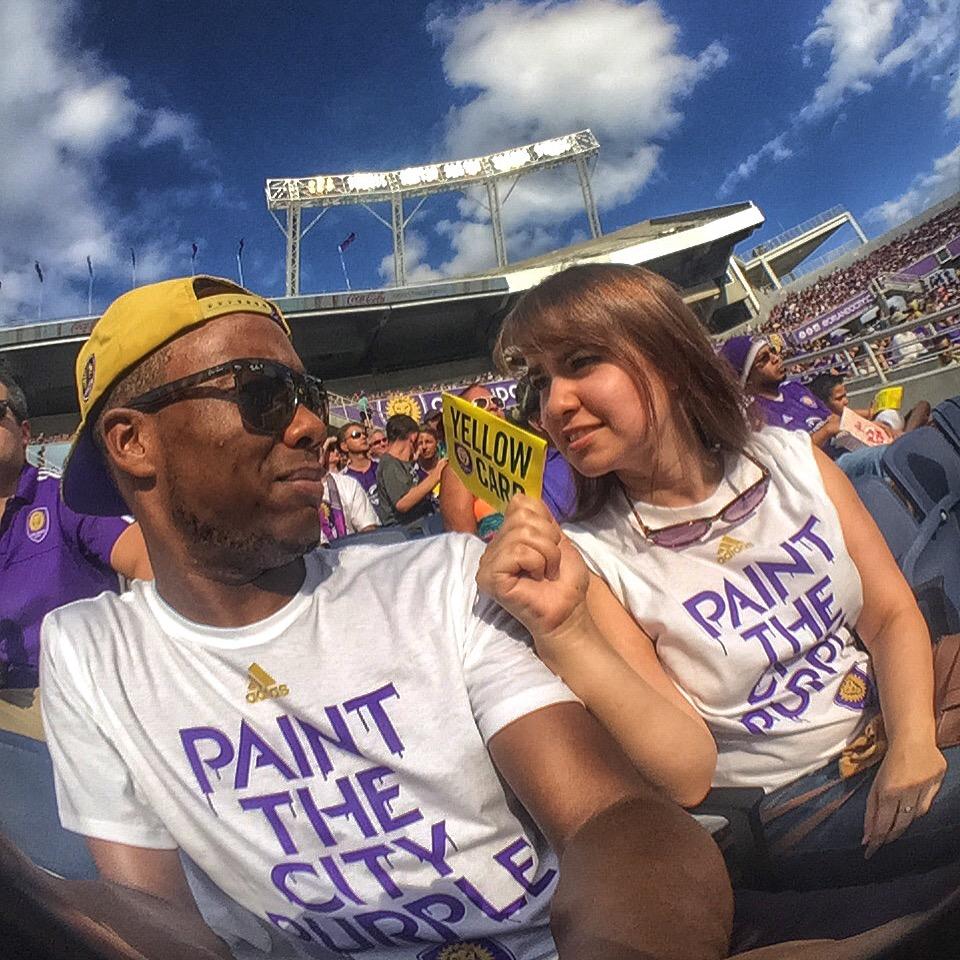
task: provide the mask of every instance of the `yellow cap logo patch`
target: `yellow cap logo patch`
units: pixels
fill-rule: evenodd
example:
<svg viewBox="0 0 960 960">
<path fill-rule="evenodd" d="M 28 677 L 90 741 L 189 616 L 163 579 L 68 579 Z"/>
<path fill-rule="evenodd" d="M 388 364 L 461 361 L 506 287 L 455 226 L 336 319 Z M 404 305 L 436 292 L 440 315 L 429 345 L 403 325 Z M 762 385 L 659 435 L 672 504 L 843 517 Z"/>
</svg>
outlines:
<svg viewBox="0 0 960 960">
<path fill-rule="evenodd" d="M 96 364 L 95 354 L 91 354 L 84 365 L 81 381 L 81 391 L 83 400 L 87 402 L 92 392 L 95 378 Z"/>
</svg>

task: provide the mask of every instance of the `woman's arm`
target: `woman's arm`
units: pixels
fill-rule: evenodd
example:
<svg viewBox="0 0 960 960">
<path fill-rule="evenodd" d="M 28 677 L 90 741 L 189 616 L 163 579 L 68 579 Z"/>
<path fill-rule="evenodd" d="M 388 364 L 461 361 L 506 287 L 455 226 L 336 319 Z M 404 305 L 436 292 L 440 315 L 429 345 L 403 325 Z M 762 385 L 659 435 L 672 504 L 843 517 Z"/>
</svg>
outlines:
<svg viewBox="0 0 960 960">
<path fill-rule="evenodd" d="M 477 524 L 473 509 L 474 497 L 453 469 L 445 472 L 442 480 L 439 497 L 439 505 L 445 531 L 465 532 L 477 534 Z"/>
<path fill-rule="evenodd" d="M 914 818 L 926 813 L 938 791 L 947 765 L 935 742 L 933 662 L 929 632 L 910 589 L 873 520 L 844 473 L 817 449 L 813 450 L 827 491 L 838 512 L 846 547 L 859 572 L 863 587 L 863 606 L 856 628 L 871 656 L 888 742 L 888 751 L 873 784 L 867 806 L 863 837 L 868 856 L 883 843 L 898 838 Z"/>
<path fill-rule="evenodd" d="M 516 496 L 506 511 L 504 524 L 485 552 L 478 575 L 480 590 L 491 596 L 527 627 L 534 639 L 538 654 L 570 687 L 614 737 L 638 770 L 682 806 L 696 805 L 709 790 L 716 763 L 716 747 L 704 722 L 662 670 L 650 640 L 599 579 L 591 576 L 579 554 L 541 502 Z"/>
</svg>

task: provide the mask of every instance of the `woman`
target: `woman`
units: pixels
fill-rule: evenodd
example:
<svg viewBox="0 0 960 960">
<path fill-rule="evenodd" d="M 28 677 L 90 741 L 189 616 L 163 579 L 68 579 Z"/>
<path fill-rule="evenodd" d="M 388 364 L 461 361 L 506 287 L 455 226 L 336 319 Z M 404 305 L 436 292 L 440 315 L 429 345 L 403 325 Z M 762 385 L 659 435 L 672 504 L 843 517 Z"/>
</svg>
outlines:
<svg viewBox="0 0 960 960">
<path fill-rule="evenodd" d="M 947 762 L 935 743 L 931 648 L 924 621 L 876 526 L 842 473 L 800 432 L 759 427 L 729 369 L 717 358 L 698 321 L 667 281 L 638 267 L 589 264 L 564 270 L 525 294 L 505 321 L 498 348 L 507 367 L 525 366 L 540 394 L 542 424 L 577 473 L 577 515 L 565 529 L 600 579 L 591 576 L 584 604 L 570 617 L 596 625 L 565 648 L 560 627 L 545 632 L 539 621 L 550 613 L 510 598 L 523 578 L 557 575 L 563 543 L 544 510 L 526 500 L 512 509 L 479 577 L 484 588 L 528 625 L 543 657 L 573 688 L 646 771 L 659 730 L 625 722 L 626 694 L 601 678 L 614 650 L 662 700 L 694 710 L 717 744 L 716 786 L 762 786 L 768 838 L 797 884 L 861 882 L 960 853 L 956 766 L 942 791 Z M 880 765 L 836 783 L 837 759 L 877 709 L 879 700 L 889 745 Z M 698 758 L 703 746 L 695 739 L 675 749 Z"/>
</svg>

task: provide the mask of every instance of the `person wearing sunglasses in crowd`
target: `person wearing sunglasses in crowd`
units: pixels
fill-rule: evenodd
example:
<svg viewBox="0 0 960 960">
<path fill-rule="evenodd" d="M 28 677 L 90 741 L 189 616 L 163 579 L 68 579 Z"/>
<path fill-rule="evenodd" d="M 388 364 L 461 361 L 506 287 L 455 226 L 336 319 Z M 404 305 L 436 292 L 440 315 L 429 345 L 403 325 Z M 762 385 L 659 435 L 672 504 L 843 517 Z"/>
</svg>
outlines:
<svg viewBox="0 0 960 960">
<path fill-rule="evenodd" d="M 567 644 L 538 645 L 538 652 L 618 738 L 639 768 L 681 802 L 697 801 L 710 786 L 763 788 L 761 815 L 782 877 L 801 887 L 859 882 L 928 866 L 960 854 L 957 747 L 941 753 L 935 742 L 931 642 L 923 618 L 883 539 L 848 480 L 813 443 L 807 432 L 763 426 L 726 363 L 716 355 L 698 320 L 668 281 L 637 266 L 591 265 L 561 271 L 524 295 L 503 324 L 498 349 L 504 364 L 526 370 L 540 396 L 540 421 L 576 472 L 576 515 L 564 531 L 590 565 L 581 616 L 594 626 Z M 519 498 L 481 565 L 480 584 L 536 635 L 548 604 L 523 606 L 511 596 L 524 577 L 545 582 L 579 558 L 541 503 Z M 840 781 L 837 759 L 880 709 L 888 741 L 882 763 Z M 623 682 L 625 665 L 641 679 L 640 687 Z"/>
<path fill-rule="evenodd" d="M 326 546 L 343 537 L 357 533 L 370 532 L 380 526 L 379 518 L 370 499 L 360 484 L 355 479 L 339 469 L 341 453 L 337 435 L 324 440 L 321 462 L 325 470 L 323 499 L 320 508 L 321 544 Z"/>
<path fill-rule="evenodd" d="M 371 444 L 366 432 L 362 425 L 356 422 L 348 422 L 339 428 L 337 435 L 339 449 L 346 458 L 345 474 L 358 482 L 366 493 L 375 508 L 378 504 L 376 477 L 377 465 L 371 457 Z"/>
<path fill-rule="evenodd" d="M 491 540 L 503 522 L 503 515 L 483 500 L 474 496 L 454 471 L 449 471 L 444 478 L 439 497 L 439 505 L 445 531 L 461 532 L 474 534 L 485 540 Z M 504 417 L 504 403 L 482 383 L 476 382 L 464 388 L 458 395 L 475 406 L 500 417 Z"/>
<path fill-rule="evenodd" d="M 231 950 L 204 927 L 187 883 L 179 850 L 207 876 L 196 878 L 211 924 L 244 955 L 368 957 L 372 960 L 438 960 L 451 955 L 540 960 L 564 957 L 725 957 L 733 904 L 720 856 L 704 830 L 638 776 L 611 738 L 531 651 L 524 629 L 475 589 L 481 544 L 471 537 L 432 537 L 374 549 L 317 550 L 327 398 L 321 382 L 306 374 L 277 306 L 225 280 L 200 275 L 134 288 L 106 309 L 76 362 L 81 420 L 64 473 L 63 496 L 76 509 L 109 516 L 132 511 L 141 524 L 157 578 L 119 597 L 106 594 L 61 608 L 45 620 L 41 691 L 62 823 L 85 836 L 103 880 L 129 888 L 125 903 L 161 900 L 178 936 L 227 959 Z M 536 592 L 556 597 L 563 632 L 573 584 L 562 578 Z"/>
<path fill-rule="evenodd" d="M 386 433 L 384 429 L 379 427 L 373 427 L 368 431 L 369 454 L 374 462 L 378 462 L 381 456 L 386 452 L 388 445 L 388 441 Z"/>
</svg>

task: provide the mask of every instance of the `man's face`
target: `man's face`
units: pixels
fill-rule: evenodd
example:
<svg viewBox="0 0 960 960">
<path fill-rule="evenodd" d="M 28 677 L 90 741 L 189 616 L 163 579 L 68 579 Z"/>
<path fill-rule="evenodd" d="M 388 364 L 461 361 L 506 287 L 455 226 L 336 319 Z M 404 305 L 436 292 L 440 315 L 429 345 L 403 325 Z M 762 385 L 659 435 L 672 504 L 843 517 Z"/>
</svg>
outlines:
<svg viewBox="0 0 960 960">
<path fill-rule="evenodd" d="M 286 563 L 313 548 L 320 539 L 318 511 L 323 495 L 321 452 L 326 425 L 305 407 L 299 406 L 281 437 L 253 433 L 243 425 L 237 405 L 224 398 L 206 396 L 173 403 L 153 414 L 152 453 L 156 466 L 154 525 L 167 525 L 168 533 L 184 542 L 191 556 L 253 576 Z M 233 359 L 248 358 L 272 359 L 301 372 L 301 362 L 282 330 L 267 317 L 236 313 L 211 321 L 173 341 L 165 371 L 167 383 Z M 209 385 L 229 387 L 233 378 L 229 374 Z"/>
<path fill-rule="evenodd" d="M 0 408 L 4 409 L 4 413 L 0 420 L 0 471 L 6 474 L 19 474 L 25 463 L 26 447 L 30 437 L 29 422 L 19 423 L 12 409 L 6 407 L 6 402 L 9 397 L 8 389 L 0 383 Z"/>
<path fill-rule="evenodd" d="M 426 460 L 432 459 L 437 454 L 437 438 L 431 433 L 426 431 L 419 433 L 417 454 L 418 458 Z"/>
<path fill-rule="evenodd" d="M 384 431 L 376 429 L 369 433 L 369 451 L 372 456 L 378 457 L 385 453 L 388 443 Z"/>
<path fill-rule="evenodd" d="M 747 380 L 747 386 L 761 389 L 776 388 L 785 379 L 785 371 L 780 354 L 767 345 L 763 345 L 760 349 L 755 359 Z"/>
<path fill-rule="evenodd" d="M 827 405 L 831 412 L 841 417 L 844 409 L 849 405 L 849 400 L 846 389 L 845 384 L 838 384 L 832 390 L 828 399 Z"/>
<path fill-rule="evenodd" d="M 340 445 L 341 450 L 345 453 L 350 454 L 350 453 L 359 455 L 368 454 L 370 450 L 370 443 L 364 430 L 360 425 L 350 424 L 343 435 L 344 439 Z"/>
</svg>

